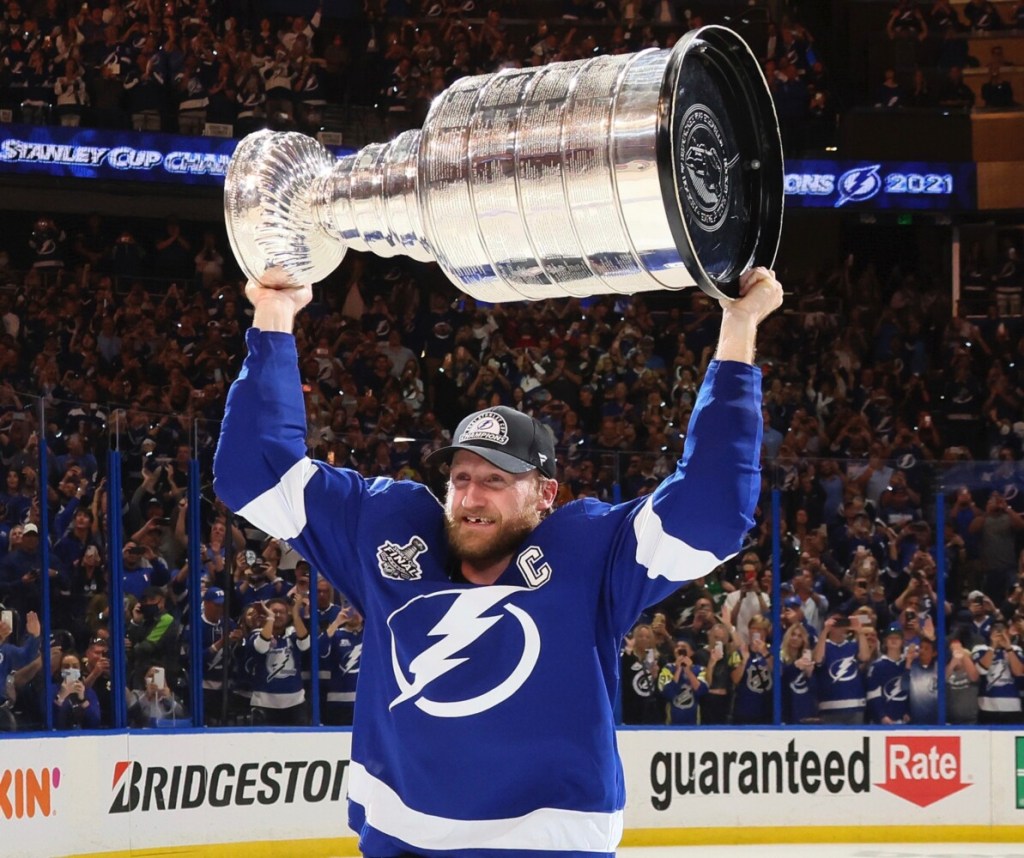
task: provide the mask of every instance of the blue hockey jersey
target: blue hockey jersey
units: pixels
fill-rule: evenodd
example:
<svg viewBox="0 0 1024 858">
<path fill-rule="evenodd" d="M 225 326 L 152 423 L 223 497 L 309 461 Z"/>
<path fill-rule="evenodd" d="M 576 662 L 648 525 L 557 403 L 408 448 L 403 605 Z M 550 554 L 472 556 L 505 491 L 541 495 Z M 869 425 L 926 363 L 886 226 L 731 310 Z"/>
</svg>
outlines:
<svg viewBox="0 0 1024 858">
<path fill-rule="evenodd" d="M 458 567 L 445 536 L 442 505 L 423 485 L 383 478 L 366 480 L 355 472 L 306 458 L 306 422 L 294 339 L 289 335 L 252 329 L 247 333 L 248 357 L 230 392 L 215 462 L 215 490 L 229 507 L 268 533 L 287 540 L 345 594 L 365 619 L 349 781 L 350 822 L 366 855 L 385 856 L 406 852 L 475 858 L 611 855 L 621 837 L 624 788 L 613 719 L 619 642 L 643 610 L 736 553 L 749 529 L 760 486 L 760 371 L 743 363 L 712 362 L 692 417 L 682 458 L 676 470 L 651 495 L 615 506 L 591 499 L 570 503 L 551 514 L 527 537 L 498 581 L 489 586 L 475 586 L 450 573 Z"/>
<path fill-rule="evenodd" d="M 884 717 L 890 718 L 893 722 L 900 723 L 909 712 L 908 691 L 905 666 L 902 661 L 894 661 L 886 655 L 881 655 L 868 666 L 865 684 L 866 690 L 867 716 L 870 723 L 881 724 Z"/>
</svg>

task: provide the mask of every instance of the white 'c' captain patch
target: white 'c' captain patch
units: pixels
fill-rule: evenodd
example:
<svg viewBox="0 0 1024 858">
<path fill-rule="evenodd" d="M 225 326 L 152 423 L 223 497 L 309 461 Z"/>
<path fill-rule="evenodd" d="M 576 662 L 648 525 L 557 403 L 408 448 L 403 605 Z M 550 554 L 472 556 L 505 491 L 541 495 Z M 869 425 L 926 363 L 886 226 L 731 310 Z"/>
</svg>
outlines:
<svg viewBox="0 0 1024 858">
<path fill-rule="evenodd" d="M 485 411 L 474 418 L 459 437 L 456 443 L 464 443 L 469 440 L 484 440 L 503 445 L 507 444 L 509 440 L 507 424 L 504 418 L 494 411 Z"/>
</svg>

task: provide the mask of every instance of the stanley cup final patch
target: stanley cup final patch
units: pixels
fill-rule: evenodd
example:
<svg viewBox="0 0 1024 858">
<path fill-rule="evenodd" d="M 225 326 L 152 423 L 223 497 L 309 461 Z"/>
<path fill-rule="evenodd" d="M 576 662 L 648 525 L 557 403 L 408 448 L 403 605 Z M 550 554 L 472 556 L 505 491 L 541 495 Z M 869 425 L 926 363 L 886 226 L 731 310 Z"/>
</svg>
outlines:
<svg viewBox="0 0 1024 858">
<path fill-rule="evenodd" d="M 377 548 L 377 558 L 380 571 L 383 576 L 390 579 L 406 581 L 418 580 L 422 579 L 423 571 L 417 559 L 418 555 L 428 550 L 426 543 L 417 536 L 413 536 L 407 545 L 402 546 L 390 541 L 386 542 Z"/>
<path fill-rule="evenodd" d="M 456 441 L 458 445 L 470 440 L 483 440 L 502 445 L 506 445 L 509 440 L 507 423 L 501 415 L 493 411 L 485 411 L 476 416 L 465 429 Z"/>
<path fill-rule="evenodd" d="M 706 105 L 694 104 L 684 114 L 679 135 L 678 172 L 685 201 L 694 222 L 705 232 L 715 232 L 723 223 L 729 210 L 730 196 L 730 172 L 740 156 L 728 157 L 726 142 L 716 117 Z"/>
</svg>

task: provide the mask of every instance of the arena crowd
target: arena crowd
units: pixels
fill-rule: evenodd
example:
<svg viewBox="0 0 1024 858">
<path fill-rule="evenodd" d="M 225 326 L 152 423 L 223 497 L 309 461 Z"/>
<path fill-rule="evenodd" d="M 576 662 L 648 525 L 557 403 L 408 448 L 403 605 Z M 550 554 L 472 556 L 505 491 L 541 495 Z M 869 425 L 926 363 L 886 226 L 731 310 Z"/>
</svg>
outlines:
<svg viewBox="0 0 1024 858">
<path fill-rule="evenodd" d="M 781 661 L 782 717 L 786 723 L 1016 723 L 1024 720 L 1024 494 L 1024 327 L 1020 313 L 1024 277 L 1009 246 L 998 261 L 967 253 L 962 276 L 982 297 L 982 315 L 951 306 L 948 287 L 905 267 L 849 257 L 788 286 L 787 311 L 764 324 L 757 351 L 764 375 L 763 491 L 755 526 L 739 556 L 645 613 L 622 644 L 622 716 L 625 723 L 770 724 L 775 660 Z M 204 710 L 208 724 L 351 723 L 363 619 L 291 549 L 228 513 L 210 488 L 211 463 L 227 388 L 240 368 L 250 313 L 222 232 L 177 219 L 151 224 L 94 215 L 77 218 L 39 214 L 27 245 L 0 247 L 0 453 L 5 473 L 0 518 L 0 714 L 7 729 L 38 730 L 48 709 L 59 729 L 97 728 L 113 724 L 114 695 L 125 694 L 131 725 L 181 724 L 191 708 L 186 670 L 190 627 L 202 624 Z M 311 455 L 367 476 L 423 481 L 441 492 L 445 476 L 422 463 L 468 411 L 500 403 L 529 412 L 549 426 L 558 443 L 560 504 L 591 495 L 615 503 L 646 495 L 676 466 L 699 385 L 714 351 L 718 306 L 700 292 L 486 306 L 456 292 L 434 268 L 350 254 L 296 327 Z M 6 104 L 26 122 L 81 122 L 191 132 L 221 119 L 240 131 L 272 122 L 315 131 L 325 108 L 370 96 L 395 130 L 417 124 L 431 95 L 462 74 L 670 43 L 706 19 L 662 4 L 573 2 L 523 35 L 493 10 L 471 27 L 472 4 L 354 10 L 351 27 L 325 38 L 328 16 L 261 18 L 241 14 L 250 4 L 125 2 L 75 8 L 50 0 L 42 11 L 7 3 L 2 44 Z M 781 20 L 761 52 L 777 100 L 789 97 L 793 112 L 780 114 L 789 145 L 806 146 L 828 77 L 807 28 Z M 109 584 L 116 571 L 123 582 L 126 640 L 112 640 Z M 201 470 L 200 533 L 188 532 L 189 462 L 195 457 Z M 202 588 L 190 610 L 188 550 L 198 540 Z M 107 450 L 123 455 L 123 492 L 110 497 Z M 123 647 L 128 661 L 127 688 L 113 688 L 110 659 Z M 49 579 L 51 639 L 40 640 L 42 577 Z M 50 644 L 53 697 L 45 697 L 40 646 Z M 121 523 L 124 551 L 109 556 L 110 520 Z M 321 677 L 320 712 L 310 712 L 311 670 Z M 938 712 L 938 683 L 945 683 L 946 712 Z M 780 576 L 781 604 L 773 604 L 773 574 Z M 780 492 L 781 515 L 772 515 L 772 491 Z M 71 77 L 74 103 L 59 95 Z M 772 568 L 776 536 L 782 561 Z"/>
</svg>

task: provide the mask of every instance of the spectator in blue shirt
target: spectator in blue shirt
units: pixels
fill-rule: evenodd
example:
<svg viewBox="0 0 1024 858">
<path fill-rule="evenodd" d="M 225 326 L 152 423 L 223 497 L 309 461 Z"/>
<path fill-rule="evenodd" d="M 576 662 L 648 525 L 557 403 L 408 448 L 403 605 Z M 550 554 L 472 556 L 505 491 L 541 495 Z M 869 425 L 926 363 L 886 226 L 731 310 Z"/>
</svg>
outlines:
<svg viewBox="0 0 1024 858">
<path fill-rule="evenodd" d="M 818 722 L 817 682 L 809 632 L 803 623 L 794 623 L 787 628 L 783 636 L 780 656 L 782 664 L 782 721 L 787 724 L 810 723 Z"/>
<path fill-rule="evenodd" d="M 1022 722 L 1022 702 L 1017 686 L 1020 677 L 1024 676 L 1024 653 L 1011 643 L 1006 624 L 1000 620 L 992 624 L 989 644 L 976 646 L 971 654 L 982 680 L 978 700 L 978 724 L 1014 724 Z"/>
<path fill-rule="evenodd" d="M 738 657 L 731 666 L 731 679 L 734 687 L 733 722 L 737 724 L 767 724 L 772 722 L 772 682 L 774 658 L 769 649 L 771 625 L 763 616 L 757 615 L 749 620 L 747 632 L 748 644 L 738 637 Z"/>
<path fill-rule="evenodd" d="M 351 726 L 354 712 L 357 684 L 362 650 L 363 618 L 351 605 L 337 611 L 319 639 L 319 646 L 322 676 L 324 666 L 328 667 L 329 677 L 326 689 L 323 722 L 328 725 Z"/>
<path fill-rule="evenodd" d="M 217 587 L 208 587 L 203 594 L 201 615 L 202 631 L 204 719 L 207 725 L 221 723 L 224 689 L 225 659 L 230 658 L 230 645 L 240 640 L 243 634 L 231 619 L 223 616 L 225 596 L 224 589 Z"/>
<path fill-rule="evenodd" d="M 968 595 L 967 603 L 969 616 L 967 625 L 971 632 L 975 642 L 988 642 L 993 624 L 996 620 L 994 603 L 982 590 L 973 590 Z"/>
<path fill-rule="evenodd" d="M 697 724 L 700 698 L 707 693 L 708 687 L 703 671 L 696 666 L 694 660 L 694 647 L 692 641 L 686 637 L 681 637 L 675 641 L 674 654 L 674 661 L 663 666 L 658 678 L 658 687 L 660 695 L 668 704 L 668 723 L 673 726 Z"/>
<path fill-rule="evenodd" d="M 255 654 L 255 676 L 251 703 L 254 724 L 270 726 L 298 725 L 306 722 L 305 706 L 306 698 L 301 675 L 301 653 L 308 651 L 311 645 L 309 633 L 301 615 L 304 600 L 300 598 L 293 599 L 290 607 L 287 599 L 275 598 L 266 603 L 268 611 L 262 628 L 250 636 L 250 645 Z"/>
<path fill-rule="evenodd" d="M 75 653 L 69 653 L 62 658 L 60 665 L 61 682 L 55 693 L 53 704 L 53 723 L 56 728 L 62 730 L 95 729 L 100 728 L 102 716 L 99 700 L 94 690 L 83 682 L 81 661 Z"/>
<path fill-rule="evenodd" d="M 833 724 L 864 724 L 866 693 L 864 679 L 864 670 L 872 655 L 863 626 L 853 631 L 849 618 L 836 614 L 826 619 L 822 635 L 815 648 L 814 655 L 819 683 L 819 712 L 823 722 Z"/>
<path fill-rule="evenodd" d="M 27 665 L 40 654 L 40 625 L 38 617 L 35 612 L 28 612 L 25 617 L 25 640 L 19 645 L 12 640 L 13 628 L 0 620 L 0 701 L 6 702 L 8 678 L 11 673 Z"/>
<path fill-rule="evenodd" d="M 872 661 L 867 670 L 866 685 L 867 714 L 869 723 L 890 725 L 906 723 L 910 719 L 904 659 L 903 630 L 897 623 L 887 627 L 883 639 L 883 649 L 880 655 Z"/>
</svg>

